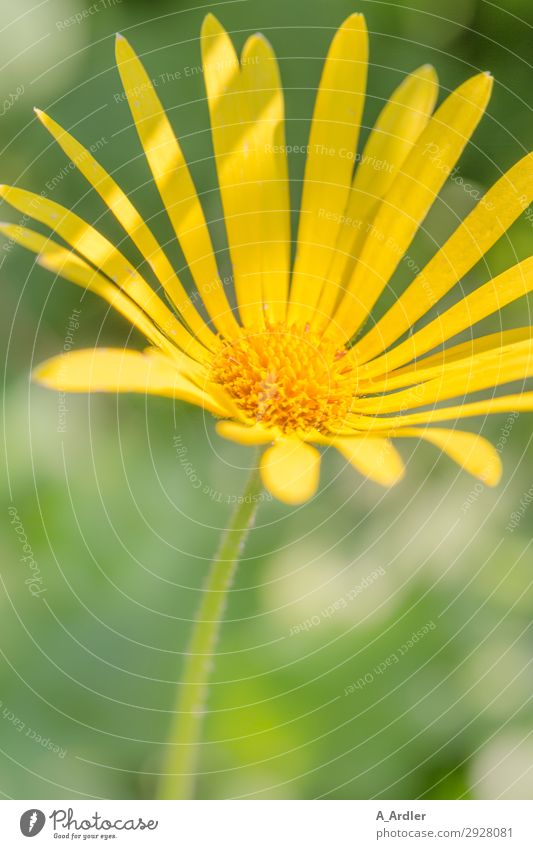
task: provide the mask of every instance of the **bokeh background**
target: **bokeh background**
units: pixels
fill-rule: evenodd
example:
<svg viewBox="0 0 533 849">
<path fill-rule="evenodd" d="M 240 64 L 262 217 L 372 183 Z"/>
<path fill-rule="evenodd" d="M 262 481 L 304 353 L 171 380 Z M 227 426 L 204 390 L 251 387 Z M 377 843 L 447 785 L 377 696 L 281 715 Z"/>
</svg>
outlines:
<svg viewBox="0 0 533 849">
<path fill-rule="evenodd" d="M 214 677 L 198 791 L 202 798 L 529 798 L 533 795 L 531 572 L 533 418 L 525 415 L 470 422 L 498 444 L 506 471 L 500 488 L 487 490 L 430 447 L 404 441 L 400 447 L 409 469 L 405 481 L 389 492 L 363 480 L 333 455 L 325 457 L 320 494 L 299 510 L 265 501 L 229 602 Z M 32 365 L 69 345 L 70 318 L 77 309 L 73 346 L 143 344 L 141 339 L 99 300 L 39 269 L 23 249 L 1 243 L 2 337 L 5 354 L 3 485 L 0 527 L 0 794 L 15 798 L 151 797 L 199 589 L 219 534 L 253 459 L 251 450 L 223 443 L 199 411 L 158 398 L 71 395 L 65 400 L 28 382 Z M 205 203 L 223 274 L 229 273 L 204 96 L 198 36 L 204 12 L 215 11 L 241 47 L 248 34 L 261 29 L 276 46 L 286 91 L 289 144 L 305 144 L 320 67 L 335 27 L 353 10 L 365 12 L 371 34 L 371 67 L 363 139 L 386 97 L 405 73 L 428 61 L 437 66 L 443 93 L 478 70 L 491 70 L 497 80 L 488 113 L 460 162 L 460 176 L 481 192 L 533 144 L 532 9 L 530 0 L 412 0 L 408 3 L 371 0 L 231 0 L 213 5 L 161 0 L 0 1 L 1 181 L 45 192 L 121 241 L 120 228 L 35 119 L 31 107 L 43 107 L 96 153 L 148 217 L 179 270 L 183 263 L 140 151 L 113 59 L 115 31 L 126 34 L 143 57 L 179 135 Z M 410 254 L 422 264 L 474 203 L 457 179 L 446 184 Z M 466 292 L 533 250 L 533 214 L 524 216 L 462 284 Z M 41 594 L 31 596 L 13 509 L 38 565 Z M 528 301 L 524 298 L 505 311 L 503 326 L 531 323 Z M 290 157 L 293 205 L 297 210 L 304 163 L 301 154 Z M 411 277 L 405 266 L 392 283 L 397 294 Z M 5 204 L 2 219 L 20 220 Z M 134 249 L 124 243 L 121 248 L 140 265 Z"/>
</svg>

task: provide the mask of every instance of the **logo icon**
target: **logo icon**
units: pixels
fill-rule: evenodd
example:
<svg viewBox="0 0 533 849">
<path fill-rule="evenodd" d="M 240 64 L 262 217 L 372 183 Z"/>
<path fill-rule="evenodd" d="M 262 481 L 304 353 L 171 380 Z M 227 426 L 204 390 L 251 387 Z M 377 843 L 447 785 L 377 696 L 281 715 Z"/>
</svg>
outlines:
<svg viewBox="0 0 533 849">
<path fill-rule="evenodd" d="M 40 833 L 44 826 L 46 821 L 45 813 L 38 809 L 29 809 L 23 813 L 20 819 L 20 829 L 23 835 L 27 837 L 32 837 Z"/>
</svg>

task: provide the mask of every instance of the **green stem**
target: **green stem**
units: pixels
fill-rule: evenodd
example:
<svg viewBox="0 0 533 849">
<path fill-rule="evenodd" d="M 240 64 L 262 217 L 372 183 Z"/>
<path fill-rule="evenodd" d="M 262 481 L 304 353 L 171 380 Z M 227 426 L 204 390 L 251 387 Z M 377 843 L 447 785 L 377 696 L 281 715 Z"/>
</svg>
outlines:
<svg viewBox="0 0 533 849">
<path fill-rule="evenodd" d="M 167 751 L 159 786 L 158 799 L 192 799 L 194 794 L 202 727 L 209 687 L 209 678 L 213 663 L 213 654 L 218 638 L 229 591 L 232 585 L 236 567 L 249 531 L 253 523 L 262 490 L 260 475 L 257 467 L 252 472 L 232 516 L 229 526 L 222 537 L 218 551 L 212 563 L 204 586 L 202 599 L 186 656 L 182 682 L 179 688 L 173 719 L 168 738 Z"/>
</svg>

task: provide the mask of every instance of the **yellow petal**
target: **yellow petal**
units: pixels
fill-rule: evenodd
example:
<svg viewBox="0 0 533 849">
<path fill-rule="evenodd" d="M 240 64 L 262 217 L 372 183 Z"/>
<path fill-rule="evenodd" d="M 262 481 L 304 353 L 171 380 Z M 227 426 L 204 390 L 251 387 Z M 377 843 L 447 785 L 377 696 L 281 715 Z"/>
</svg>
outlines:
<svg viewBox="0 0 533 849">
<path fill-rule="evenodd" d="M 447 293 L 457 282 L 462 279 L 507 230 L 533 199 L 533 153 L 529 153 L 513 166 L 493 185 L 447 241 L 385 315 L 353 348 L 360 363 L 365 362 L 385 350 Z"/>
<path fill-rule="evenodd" d="M 170 358 L 162 355 L 156 356 L 126 349 L 91 349 L 70 352 L 49 359 L 36 368 L 33 373 L 34 380 L 47 387 L 65 392 L 130 392 L 160 395 L 187 401 L 218 415 L 228 414 L 213 399 L 182 375 Z"/>
<path fill-rule="evenodd" d="M 359 431 L 384 431 L 389 433 L 399 428 L 444 421 L 457 420 L 462 418 L 500 413 L 528 412 L 533 411 L 533 392 L 520 393 L 460 404 L 449 407 L 443 407 L 406 415 L 376 417 L 372 416 L 349 416 L 350 424 Z"/>
<path fill-rule="evenodd" d="M 313 496 L 317 490 L 319 479 L 320 455 L 316 448 L 297 439 L 286 438 L 277 442 L 272 446 L 266 449 L 261 458 L 261 474 L 265 486 L 273 496 L 286 503 L 293 505 L 300 504 Z"/>
<path fill-rule="evenodd" d="M 533 256 L 508 269 L 461 300 L 390 351 L 369 363 L 364 370 L 365 378 L 369 378 L 389 372 L 407 363 L 439 345 L 522 296 L 533 290 Z M 356 359 L 359 353 L 354 349 L 351 355 Z"/>
<path fill-rule="evenodd" d="M 477 364 L 486 363 L 488 356 L 504 364 L 501 358 L 515 351 L 523 350 L 522 343 L 533 340 L 533 326 L 488 335 L 448 348 L 432 356 L 417 361 L 403 368 L 388 373 L 382 377 L 365 383 L 363 378 L 359 384 L 359 393 L 365 395 L 389 392 L 395 389 L 415 385 L 438 377 L 445 381 L 447 375 L 455 373 L 450 369 L 464 368 L 468 372 L 474 371 Z M 486 356 L 478 359 L 481 354 Z"/>
<path fill-rule="evenodd" d="M 492 87 L 492 77 L 483 73 L 468 80 L 452 93 L 437 110 L 418 139 L 377 213 L 343 297 L 334 315 L 330 333 L 344 341 L 350 339 L 366 318 L 407 250 L 415 234 L 481 118 L 487 104 Z"/>
<path fill-rule="evenodd" d="M 265 318 L 272 323 L 285 320 L 288 296 L 291 240 L 290 223 L 290 203 L 284 120 L 284 101 L 277 59 L 269 42 L 261 34 L 254 34 L 245 44 L 242 56 L 242 71 L 252 120 L 249 141 L 255 153 L 250 155 L 250 181 L 252 209 L 242 211 L 254 214 L 252 220 L 255 230 L 255 262 L 261 273 L 261 288 Z"/>
<path fill-rule="evenodd" d="M 12 241 L 17 243 L 36 253 L 36 260 L 39 265 L 88 291 L 95 293 L 106 301 L 122 315 L 150 341 L 175 358 L 186 359 L 190 368 L 196 371 L 201 367 L 176 348 L 158 329 L 150 318 L 126 295 L 105 277 L 74 253 L 41 234 L 18 225 L 1 223 L 0 232 Z"/>
<path fill-rule="evenodd" d="M 342 217 L 334 259 L 320 299 L 317 313 L 311 325 L 317 329 L 322 328 L 327 324 L 369 231 L 370 224 L 380 200 L 385 197 L 414 144 L 425 127 L 434 108 L 438 92 L 438 83 L 435 70 L 427 64 L 407 76 L 393 93 L 382 110 L 364 148 L 357 165 L 346 209 Z"/>
<path fill-rule="evenodd" d="M 365 436 L 333 438 L 330 442 L 351 464 L 354 468 L 364 476 L 384 486 L 391 486 L 401 480 L 405 472 L 405 468 L 400 455 L 391 442 L 384 437 Z"/>
<path fill-rule="evenodd" d="M 434 354 L 387 373 L 383 378 L 374 379 L 366 385 L 365 378 L 365 366 L 360 368 L 360 384 L 363 394 L 371 393 L 377 386 L 380 391 L 386 386 L 391 389 L 403 386 L 433 377 L 439 369 L 446 365 L 483 353 L 503 348 L 518 342 L 533 338 L 533 326 L 526 326 L 473 338 L 465 342 L 444 349 Z"/>
<path fill-rule="evenodd" d="M 0 196 L 22 213 L 48 226 L 80 254 L 120 286 L 127 295 L 142 308 L 175 343 L 190 355 L 203 362 L 208 359 L 208 352 L 185 328 L 118 249 L 105 237 L 77 215 L 53 201 L 28 191 L 12 187 L 0 186 Z"/>
<path fill-rule="evenodd" d="M 442 367 L 438 376 L 423 383 L 415 384 L 405 390 L 356 400 L 352 408 L 355 413 L 372 413 L 376 415 L 393 412 L 398 412 L 435 403 L 455 397 L 463 397 L 467 394 L 517 380 L 522 380 L 533 375 L 533 343 L 530 338 L 502 349 L 486 352 Z"/>
<path fill-rule="evenodd" d="M 45 113 L 39 110 L 35 110 L 38 117 L 67 155 L 98 193 L 137 247 L 154 272 L 158 280 L 185 322 L 204 344 L 212 348 L 216 347 L 216 339 L 194 307 L 165 254 L 153 234 L 127 196 L 108 173 L 80 143 Z"/>
<path fill-rule="evenodd" d="M 248 426 L 232 421 L 222 421 L 217 423 L 216 428 L 217 433 L 222 437 L 231 441 L 246 445 L 256 445 L 267 444 L 274 441 L 277 435 L 275 431 L 269 430 L 259 425 Z"/>
<path fill-rule="evenodd" d="M 151 81 L 142 64 L 125 38 L 119 35 L 116 42 L 116 53 L 117 65 L 132 114 L 153 177 L 202 299 L 216 327 L 227 336 L 235 335 L 237 327 L 219 277 L 213 249 L 204 214 L 192 179 L 179 144 Z"/>
<path fill-rule="evenodd" d="M 239 60 L 229 36 L 212 14 L 204 19 L 202 30 L 202 59 L 210 116 L 212 137 L 228 242 L 232 264 L 235 289 L 241 321 L 245 326 L 263 324 L 261 276 L 254 259 L 259 239 L 257 225 L 259 216 L 255 188 L 252 181 L 259 179 L 256 167 L 258 157 L 254 137 L 254 119 L 244 77 L 241 73 Z"/>
<path fill-rule="evenodd" d="M 267 297 L 270 320 L 282 320 L 285 315 L 289 271 L 290 237 L 288 182 L 283 126 L 284 106 L 277 62 L 270 45 L 260 34 L 247 39 L 240 62 L 229 36 L 213 15 L 207 15 L 202 26 L 202 55 L 216 163 L 240 316 L 244 325 L 263 326 L 263 296 Z"/>
<path fill-rule="evenodd" d="M 495 447 L 486 439 L 478 434 L 450 429 L 436 428 L 405 428 L 394 433 L 394 438 L 403 437 L 414 437 L 423 439 L 433 444 L 446 454 L 460 466 L 487 485 L 496 486 L 501 479 L 502 469 L 501 459 Z"/>
<path fill-rule="evenodd" d="M 348 200 L 365 96 L 368 58 L 368 36 L 363 15 L 353 14 L 340 27 L 333 38 L 324 66 L 316 99 L 308 144 L 297 243 L 297 251 L 291 287 L 291 301 L 289 309 L 289 323 L 297 320 L 304 324 L 310 319 L 317 304 L 332 261 L 343 214 Z"/>
<path fill-rule="evenodd" d="M 425 65 L 408 75 L 397 88 L 386 103 L 370 133 L 354 175 L 353 184 L 354 190 L 369 194 L 376 199 L 384 197 L 395 177 L 427 123 L 435 105 L 438 94 L 438 82 L 435 70 L 431 65 Z M 389 167 L 379 167 L 383 163 Z"/>
</svg>

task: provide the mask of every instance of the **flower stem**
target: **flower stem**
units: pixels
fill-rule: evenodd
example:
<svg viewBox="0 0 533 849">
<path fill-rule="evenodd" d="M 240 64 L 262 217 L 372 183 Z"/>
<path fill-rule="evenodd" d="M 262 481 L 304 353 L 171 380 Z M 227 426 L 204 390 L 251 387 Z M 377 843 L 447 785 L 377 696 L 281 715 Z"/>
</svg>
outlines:
<svg viewBox="0 0 533 849">
<path fill-rule="evenodd" d="M 258 468 L 254 468 L 234 511 L 229 526 L 222 536 L 218 551 L 212 563 L 204 585 L 202 598 L 185 661 L 182 683 L 179 687 L 176 704 L 167 744 L 167 752 L 159 785 L 158 799 L 192 799 L 194 795 L 202 727 L 209 687 L 209 678 L 213 663 L 213 654 L 218 638 L 229 591 L 232 585 L 236 567 L 249 531 L 253 523 L 262 491 L 262 485 Z"/>
</svg>

